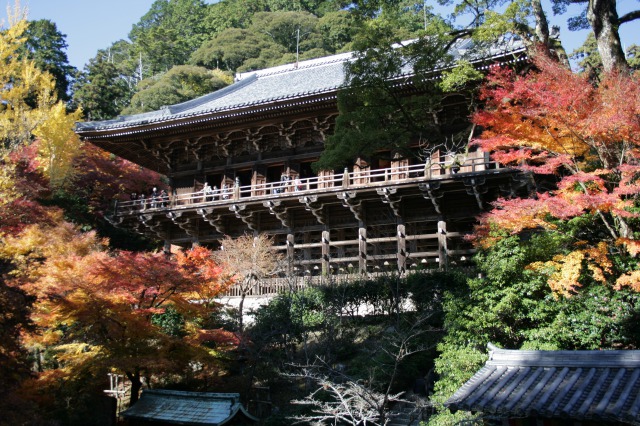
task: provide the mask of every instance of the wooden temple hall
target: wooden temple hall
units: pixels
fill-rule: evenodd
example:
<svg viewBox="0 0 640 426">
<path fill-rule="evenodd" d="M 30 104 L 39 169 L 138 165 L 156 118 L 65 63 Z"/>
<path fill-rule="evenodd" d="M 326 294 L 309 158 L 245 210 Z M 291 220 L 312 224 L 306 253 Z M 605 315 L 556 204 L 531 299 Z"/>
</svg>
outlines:
<svg viewBox="0 0 640 426">
<path fill-rule="evenodd" d="M 517 185 L 517 178 L 511 170 L 499 168 L 483 151 L 450 153 L 439 150 L 409 158 L 388 151 L 367 162 L 354 158 L 353 166 L 343 170 L 314 173 L 312 165 L 322 153 L 325 139 L 333 132 L 337 115 L 337 92 L 345 82 L 344 64 L 353 58 L 350 53 L 332 56 L 238 75 L 234 84 L 202 97 L 156 111 L 104 121 L 78 123 L 76 129 L 81 138 L 126 159 L 168 176 L 170 187 L 167 196 L 118 202 L 110 221 L 162 239 L 167 243 L 182 246 L 214 244 L 225 235 L 238 236 L 247 233 L 268 233 L 274 237 L 276 248 L 286 254 L 299 274 L 314 275 L 333 273 L 403 271 L 419 267 L 442 267 L 447 264 L 465 262 L 474 251 L 463 236 L 471 230 L 475 217 L 497 197 Z M 494 48 L 477 63 L 478 67 L 498 62 L 512 61 L 522 56 L 522 45 Z M 455 54 L 469 47 L 467 41 L 453 47 Z"/>
</svg>

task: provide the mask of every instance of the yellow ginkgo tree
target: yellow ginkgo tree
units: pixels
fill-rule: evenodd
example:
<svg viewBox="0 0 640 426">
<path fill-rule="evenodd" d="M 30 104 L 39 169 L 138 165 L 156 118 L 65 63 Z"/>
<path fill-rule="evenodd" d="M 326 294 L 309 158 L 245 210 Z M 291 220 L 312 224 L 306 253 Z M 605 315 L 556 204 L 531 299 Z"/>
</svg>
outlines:
<svg viewBox="0 0 640 426">
<path fill-rule="evenodd" d="M 18 53 L 26 41 L 24 34 L 29 24 L 26 18 L 26 12 L 21 8 L 18 1 L 12 8 L 8 8 L 8 27 L 0 30 L 0 158 L 4 159 L 11 152 L 23 146 L 37 141 L 39 145 L 39 165 L 44 175 L 50 179 L 52 187 L 60 186 L 72 171 L 71 165 L 80 147 L 80 141 L 73 131 L 73 124 L 80 119 L 80 111 L 68 113 L 65 104 L 56 98 L 55 82 L 50 74 L 38 68 L 33 61 Z"/>
</svg>

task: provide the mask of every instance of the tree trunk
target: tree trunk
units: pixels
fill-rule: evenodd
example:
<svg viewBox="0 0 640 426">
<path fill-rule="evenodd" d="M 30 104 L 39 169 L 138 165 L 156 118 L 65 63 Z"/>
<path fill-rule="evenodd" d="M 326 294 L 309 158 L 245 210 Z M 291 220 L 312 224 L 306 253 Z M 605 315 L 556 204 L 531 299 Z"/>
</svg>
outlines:
<svg viewBox="0 0 640 426">
<path fill-rule="evenodd" d="M 139 398 L 139 395 L 142 385 L 140 373 L 137 369 L 134 373 L 127 372 L 126 374 L 131 383 L 131 392 L 130 397 L 129 406 L 131 406 L 137 402 Z"/>
<path fill-rule="evenodd" d="M 625 71 L 629 69 L 621 44 L 618 29 L 619 24 L 616 6 L 616 0 L 589 0 L 587 8 L 587 18 L 591 26 L 595 36 L 599 53 L 602 60 L 604 71 L 609 72 L 615 70 Z"/>
<path fill-rule="evenodd" d="M 559 38 L 551 35 L 546 15 L 542 6 L 542 0 L 531 0 L 531 5 L 536 24 L 535 29 L 536 38 L 541 43 L 551 52 L 555 54 L 558 59 L 567 69 L 571 68 L 569 60 L 565 50 Z"/>
<path fill-rule="evenodd" d="M 535 17 L 536 25 L 535 30 L 536 36 L 540 42 L 546 46 L 550 45 L 549 44 L 549 28 L 545 13 L 543 9 L 541 4 L 541 0 L 532 0 L 531 3 L 533 13 Z"/>
<path fill-rule="evenodd" d="M 238 307 L 238 322 L 239 330 L 242 334 L 243 330 L 243 307 L 246 295 L 246 292 L 243 291 L 241 294 L 241 298 Z"/>
</svg>

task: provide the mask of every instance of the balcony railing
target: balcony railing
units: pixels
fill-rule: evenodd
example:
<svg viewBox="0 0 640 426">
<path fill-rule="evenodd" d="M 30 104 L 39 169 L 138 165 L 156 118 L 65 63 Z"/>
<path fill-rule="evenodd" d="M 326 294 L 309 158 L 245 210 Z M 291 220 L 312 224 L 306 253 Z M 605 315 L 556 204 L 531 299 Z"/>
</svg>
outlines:
<svg viewBox="0 0 640 426">
<path fill-rule="evenodd" d="M 193 188 L 178 188 L 175 194 L 162 196 L 151 196 L 142 199 L 116 202 L 115 215 L 127 215 L 150 209 L 170 209 L 191 206 L 232 203 L 242 200 L 255 200 L 286 196 L 302 196 L 330 190 L 356 189 L 375 186 L 386 186 L 416 180 L 449 178 L 453 175 L 463 173 L 476 173 L 499 168 L 497 163 L 488 160 L 483 152 L 469 154 L 462 163 L 458 164 L 451 159 L 444 161 L 429 161 L 425 163 L 379 169 L 365 169 L 349 172 L 296 179 L 247 185 L 233 185 L 214 188 L 209 192 L 199 191 L 188 191 Z"/>
</svg>

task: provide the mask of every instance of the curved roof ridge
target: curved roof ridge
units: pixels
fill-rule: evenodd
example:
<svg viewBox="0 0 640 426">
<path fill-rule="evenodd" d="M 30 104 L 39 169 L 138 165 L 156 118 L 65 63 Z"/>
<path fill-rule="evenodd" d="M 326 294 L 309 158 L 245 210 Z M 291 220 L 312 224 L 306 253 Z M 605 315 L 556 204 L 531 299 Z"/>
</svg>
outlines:
<svg viewBox="0 0 640 426">
<path fill-rule="evenodd" d="M 240 80 L 253 76 L 262 77 L 285 73 L 333 64 L 337 62 L 345 62 L 352 58 L 353 58 L 353 52 L 347 52 L 329 56 L 311 59 L 295 63 L 291 63 L 268 68 L 236 74 L 236 78 Z"/>
<path fill-rule="evenodd" d="M 249 84 L 258 78 L 255 76 L 249 76 L 247 79 L 241 80 L 223 88 L 208 94 L 177 104 L 172 105 L 168 107 L 171 114 L 178 114 L 189 109 L 195 108 L 203 104 L 207 103 L 234 92 Z"/>
<path fill-rule="evenodd" d="M 493 365 L 527 365 L 546 366 L 550 367 L 555 366 L 587 366 L 600 367 L 615 366 L 640 367 L 640 350 L 522 350 L 500 349 L 492 345 L 490 349 L 488 364 Z"/>
</svg>

